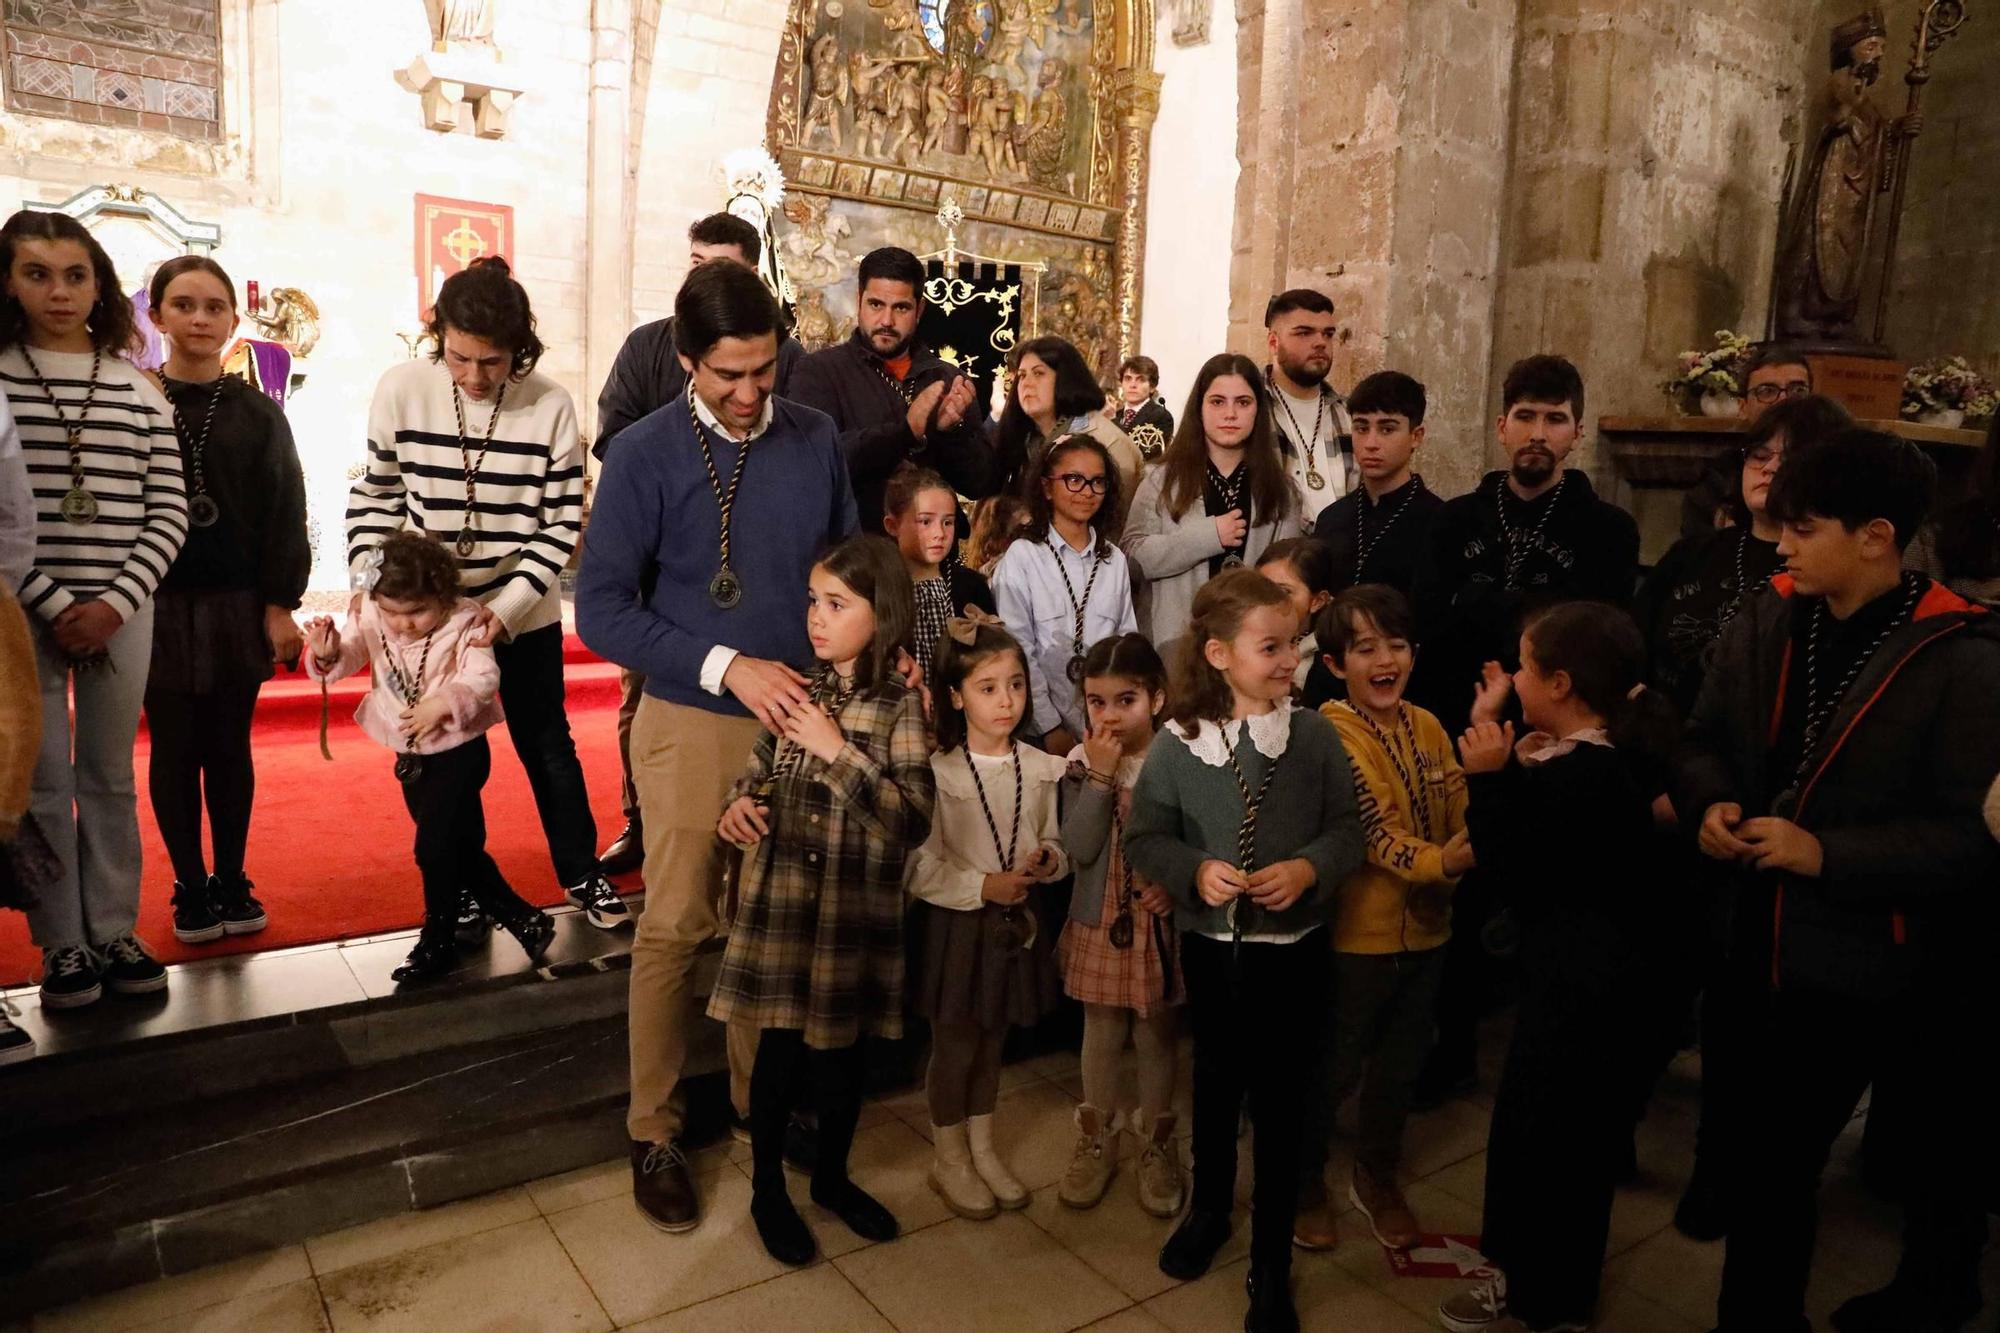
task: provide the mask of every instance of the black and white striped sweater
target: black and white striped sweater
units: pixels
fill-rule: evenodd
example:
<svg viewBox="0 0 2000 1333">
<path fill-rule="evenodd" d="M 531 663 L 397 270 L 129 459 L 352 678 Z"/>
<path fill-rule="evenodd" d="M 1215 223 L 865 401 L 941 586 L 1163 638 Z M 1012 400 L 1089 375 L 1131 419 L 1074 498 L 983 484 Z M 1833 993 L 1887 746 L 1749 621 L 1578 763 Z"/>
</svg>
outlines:
<svg viewBox="0 0 2000 1333">
<path fill-rule="evenodd" d="M 547 377 L 534 373 L 507 387 L 491 445 L 477 474 L 474 504 L 476 548 L 460 559 L 465 594 L 490 607 L 514 636 L 560 622 L 559 576 L 580 537 L 584 491 L 584 451 L 570 394 Z M 352 487 L 346 521 L 350 569 L 389 534 L 405 528 L 430 535 L 450 547 L 466 520 L 465 470 L 448 371 L 437 363 L 422 358 L 395 366 L 379 382 L 369 416 L 367 473 Z M 470 455 L 477 460 L 491 413 L 490 401 L 464 400 Z"/>
<path fill-rule="evenodd" d="M 102 600 L 127 620 L 147 604 L 186 539 L 188 529 L 182 463 L 170 408 L 154 382 L 124 359 L 107 353 L 100 361 L 94 396 L 91 381 L 92 354 L 35 350 L 32 356 L 62 409 L 60 416 L 37 380 L 19 345 L 0 351 L 0 380 L 19 430 L 36 511 L 34 563 L 21 585 L 21 603 L 33 614 L 48 622 L 79 601 Z M 64 520 L 60 507 L 73 482 L 64 416 L 72 424 L 82 423 L 82 459 L 86 486 L 98 504 L 97 517 L 85 525 Z"/>
</svg>

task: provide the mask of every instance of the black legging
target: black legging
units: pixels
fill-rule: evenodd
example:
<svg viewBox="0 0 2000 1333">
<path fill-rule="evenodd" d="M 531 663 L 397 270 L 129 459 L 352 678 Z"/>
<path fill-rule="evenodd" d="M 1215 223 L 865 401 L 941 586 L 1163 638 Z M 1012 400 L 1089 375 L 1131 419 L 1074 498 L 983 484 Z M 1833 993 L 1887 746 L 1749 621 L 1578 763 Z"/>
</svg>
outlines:
<svg viewBox="0 0 2000 1333">
<path fill-rule="evenodd" d="M 751 1081 L 750 1104 L 754 1187 L 758 1190 L 783 1189 L 783 1145 L 801 1083 L 809 1076 L 818 1123 L 818 1147 L 813 1183 L 816 1193 L 824 1194 L 828 1187 L 844 1185 L 848 1179 L 848 1158 L 860 1113 L 864 1065 L 861 1043 L 828 1051 L 806 1047 L 801 1030 L 768 1028 L 761 1031 Z"/>
<path fill-rule="evenodd" d="M 226 881 L 242 874 L 255 786 L 250 727 L 262 682 L 246 681 L 203 694 L 147 688 L 144 706 L 151 739 L 149 782 L 151 803 L 178 882 L 193 888 L 203 886 L 209 873 L 203 852 L 202 813 L 205 799 L 213 848 L 213 873 Z"/>
</svg>

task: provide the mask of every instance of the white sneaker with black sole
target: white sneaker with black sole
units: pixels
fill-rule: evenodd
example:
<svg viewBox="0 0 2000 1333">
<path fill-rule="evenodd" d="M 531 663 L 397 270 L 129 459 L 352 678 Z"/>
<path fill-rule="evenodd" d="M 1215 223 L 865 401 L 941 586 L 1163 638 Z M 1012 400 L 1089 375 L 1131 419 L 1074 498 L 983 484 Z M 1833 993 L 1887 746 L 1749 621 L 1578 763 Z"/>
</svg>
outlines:
<svg viewBox="0 0 2000 1333">
<path fill-rule="evenodd" d="M 44 1010 L 56 1010 L 82 1007 L 95 1003 L 102 997 L 103 989 L 100 968 L 90 951 L 80 946 L 65 946 L 43 950 L 43 974 L 40 986 L 40 1001 Z"/>
<path fill-rule="evenodd" d="M 12 1002 L 0 995 L 0 1066 L 32 1058 L 36 1052 L 33 1036 L 11 1021 L 21 1013 Z"/>
<path fill-rule="evenodd" d="M 591 925 L 604 930 L 616 929 L 630 924 L 632 919 L 629 909 L 608 880 L 601 874 L 594 873 L 583 882 L 565 889 L 566 898 L 582 911 Z"/>
</svg>

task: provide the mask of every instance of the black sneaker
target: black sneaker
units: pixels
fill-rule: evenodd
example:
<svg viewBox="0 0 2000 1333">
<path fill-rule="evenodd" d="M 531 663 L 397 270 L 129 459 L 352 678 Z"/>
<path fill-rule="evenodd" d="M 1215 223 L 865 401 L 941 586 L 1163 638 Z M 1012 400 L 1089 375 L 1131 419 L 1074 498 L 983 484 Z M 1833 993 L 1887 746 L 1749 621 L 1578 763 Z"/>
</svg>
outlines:
<svg viewBox="0 0 2000 1333">
<path fill-rule="evenodd" d="M 507 925 L 506 930 L 517 942 L 524 951 L 531 964 L 539 964 L 553 941 L 555 930 L 554 920 L 546 913 L 531 910 L 530 914 L 518 922 Z"/>
<path fill-rule="evenodd" d="M 1179 1281 L 1193 1281 L 1207 1272 L 1217 1253 L 1230 1236 L 1231 1224 L 1228 1213 L 1205 1210 L 1197 1205 L 1190 1210 L 1162 1248 L 1158 1261 L 1161 1272 Z"/>
<path fill-rule="evenodd" d="M 41 1005 L 45 1010 L 82 1007 L 94 1003 L 102 997 L 102 987 L 99 967 L 88 950 L 76 945 L 43 950 L 43 976 L 40 986 Z"/>
<path fill-rule="evenodd" d="M 629 909 L 603 874 L 595 872 L 585 880 L 565 889 L 565 895 L 570 902 L 582 910 L 590 924 L 601 929 L 614 929 L 630 924 L 632 920 Z"/>
<path fill-rule="evenodd" d="M 35 1042 L 31 1035 L 14 1024 L 10 1016 L 19 1012 L 9 1002 L 0 997 L 0 1066 L 31 1058 L 35 1053 Z"/>
<path fill-rule="evenodd" d="M 216 882 L 212 877 L 204 883 L 191 888 L 177 880 L 173 887 L 172 903 L 174 935 L 183 943 L 206 943 L 221 938 L 226 931 L 211 899 L 211 889 Z"/>
<path fill-rule="evenodd" d="M 164 991 L 169 983 L 166 970 L 134 935 L 126 934 L 107 943 L 99 952 L 104 962 L 103 983 L 114 993 L 124 995 L 139 995 Z"/>
<path fill-rule="evenodd" d="M 446 975 L 456 967 L 458 960 L 457 950 L 451 938 L 431 938 L 421 935 L 404 962 L 391 971 L 391 980 L 399 985 L 429 981 Z"/>
<path fill-rule="evenodd" d="M 269 921 L 262 903 L 253 895 L 254 883 L 240 873 L 226 880 L 217 876 L 211 876 L 208 883 L 210 897 L 226 933 L 233 936 L 257 933 L 265 929 Z"/>
<path fill-rule="evenodd" d="M 461 949 L 474 949 L 485 941 L 492 928 L 492 922 L 469 892 L 461 895 L 458 912 L 454 926 L 455 941 Z"/>
</svg>

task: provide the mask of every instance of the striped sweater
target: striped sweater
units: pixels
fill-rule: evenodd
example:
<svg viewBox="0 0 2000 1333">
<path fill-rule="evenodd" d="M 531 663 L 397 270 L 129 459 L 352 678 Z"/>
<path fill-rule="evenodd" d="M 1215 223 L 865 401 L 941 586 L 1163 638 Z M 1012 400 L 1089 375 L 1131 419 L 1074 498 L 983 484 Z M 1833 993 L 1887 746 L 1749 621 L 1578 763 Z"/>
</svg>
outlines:
<svg viewBox="0 0 2000 1333">
<path fill-rule="evenodd" d="M 60 417 L 33 375 L 19 346 L 0 351 L 0 380 L 18 427 L 36 510 L 34 564 L 21 584 L 21 603 L 33 615 L 50 622 L 78 601 L 102 600 L 127 620 L 147 604 L 185 541 L 188 529 L 181 457 L 169 406 L 153 381 L 120 357 L 103 356 L 87 416 L 82 405 L 90 392 L 91 354 L 34 350 L 35 361 L 61 406 Z M 74 425 L 82 418 L 82 460 L 87 488 L 98 503 L 97 517 L 89 524 L 70 524 L 61 515 L 62 500 L 72 485 L 64 417 Z"/>
<path fill-rule="evenodd" d="M 465 594 L 490 607 L 513 637 L 560 621 L 559 577 L 580 536 L 584 489 L 584 452 L 570 394 L 547 377 L 532 373 L 507 385 L 500 419 L 477 477 L 473 509 L 476 546 L 461 562 Z M 408 528 L 452 546 L 466 521 L 465 471 L 449 374 L 443 366 L 422 358 L 393 367 L 378 384 L 369 416 L 367 472 L 352 488 L 346 521 L 350 568 L 392 532 Z M 490 403 L 465 399 L 466 439 L 472 459 L 478 459 L 491 411 Z"/>
</svg>

